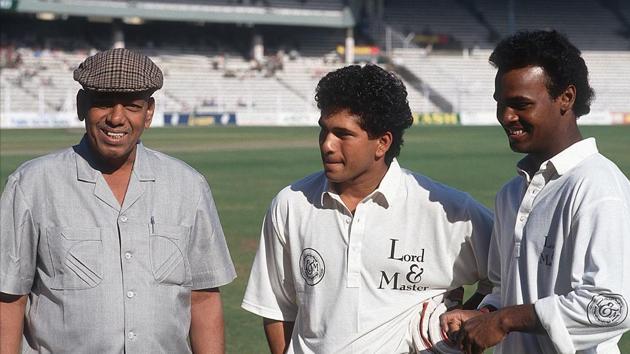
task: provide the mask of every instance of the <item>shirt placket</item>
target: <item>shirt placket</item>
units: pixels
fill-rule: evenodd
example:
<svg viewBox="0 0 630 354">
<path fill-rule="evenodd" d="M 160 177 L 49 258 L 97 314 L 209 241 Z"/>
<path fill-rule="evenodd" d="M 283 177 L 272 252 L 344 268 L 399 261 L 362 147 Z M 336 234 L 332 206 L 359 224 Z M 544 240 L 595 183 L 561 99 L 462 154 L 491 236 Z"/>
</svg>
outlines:
<svg viewBox="0 0 630 354">
<path fill-rule="evenodd" d="M 514 234 L 515 236 L 515 240 L 513 254 L 514 258 L 519 258 L 521 251 L 521 244 L 525 226 L 533 208 L 533 204 L 536 197 L 545 185 L 545 180 L 544 176 L 546 169 L 544 164 L 531 180 L 524 192 L 516 218 Z"/>
<path fill-rule="evenodd" d="M 120 245 L 121 267 L 122 273 L 124 309 L 124 322 L 125 344 L 126 352 L 133 352 L 132 349 L 138 340 L 139 329 L 133 315 L 136 305 L 138 293 L 138 289 L 133 286 L 139 283 L 133 279 L 133 274 L 137 274 L 133 270 L 137 265 L 136 259 L 138 251 L 134 247 L 133 236 L 135 232 L 134 228 L 139 228 L 136 223 L 139 221 L 131 220 L 127 213 L 123 212 L 118 216 L 118 225 Z"/>
<path fill-rule="evenodd" d="M 138 261 L 144 262 L 148 255 L 148 234 L 153 231 L 155 221 L 152 215 L 149 220 L 146 213 L 147 204 L 138 202 L 145 192 L 145 187 L 140 184 L 133 174 L 118 218 L 118 225 L 120 245 L 119 255 L 121 262 L 123 301 L 124 305 L 125 347 L 125 353 L 138 352 L 142 346 L 138 346 L 143 336 L 153 332 L 142 323 L 142 308 L 151 300 L 151 296 L 147 294 L 148 288 L 141 286 L 143 270 Z M 152 199 L 147 206 L 153 206 Z M 142 344 L 147 344 L 146 339 Z M 150 196 L 155 195 L 150 192 Z"/>
<path fill-rule="evenodd" d="M 365 227 L 365 214 L 366 204 L 360 203 L 356 208 L 354 216 L 351 218 L 348 233 L 348 249 L 347 282 L 347 287 L 352 288 L 356 288 L 360 287 L 361 281 L 361 274 L 362 262 L 361 257 L 362 241 L 364 237 Z"/>
<path fill-rule="evenodd" d="M 365 235 L 366 214 L 368 206 L 363 202 L 358 204 L 354 214 L 351 220 L 348 235 L 348 253 L 347 258 L 348 260 L 346 277 L 347 281 L 346 288 L 355 288 L 357 292 L 357 297 L 355 301 L 355 316 L 356 331 L 362 331 L 361 311 L 356 310 L 361 308 L 362 297 L 361 294 L 361 271 L 363 266 L 362 261 L 362 246 Z"/>
</svg>

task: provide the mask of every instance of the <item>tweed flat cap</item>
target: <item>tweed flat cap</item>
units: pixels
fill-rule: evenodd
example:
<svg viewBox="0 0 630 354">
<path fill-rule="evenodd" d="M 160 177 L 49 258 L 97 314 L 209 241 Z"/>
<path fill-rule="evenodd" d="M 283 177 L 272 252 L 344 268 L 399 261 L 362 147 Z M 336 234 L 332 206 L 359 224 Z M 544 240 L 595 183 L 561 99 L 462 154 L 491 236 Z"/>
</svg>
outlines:
<svg viewBox="0 0 630 354">
<path fill-rule="evenodd" d="M 146 56 L 123 48 L 117 48 L 101 52 L 89 57 L 74 70 L 73 78 L 82 85 L 84 89 L 93 91 L 104 92 L 137 92 L 150 91 L 152 92 L 161 88 L 163 84 L 163 77 L 162 72 L 157 65 Z"/>
</svg>

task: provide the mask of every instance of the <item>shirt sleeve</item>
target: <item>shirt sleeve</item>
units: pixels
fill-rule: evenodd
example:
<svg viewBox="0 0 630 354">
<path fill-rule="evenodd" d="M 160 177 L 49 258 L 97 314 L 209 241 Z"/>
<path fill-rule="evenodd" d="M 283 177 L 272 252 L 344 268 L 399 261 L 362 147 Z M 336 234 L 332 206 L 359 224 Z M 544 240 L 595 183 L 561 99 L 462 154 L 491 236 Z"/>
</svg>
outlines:
<svg viewBox="0 0 630 354">
<path fill-rule="evenodd" d="M 501 272 L 500 241 L 498 230 L 500 230 L 500 218 L 495 217 L 489 246 L 487 262 L 487 270 L 488 280 L 492 287 L 491 293 L 488 293 L 478 306 L 478 309 L 489 305 L 497 308 L 501 308 Z M 497 206 L 498 198 L 495 202 L 495 213 L 498 213 L 501 207 Z"/>
<path fill-rule="evenodd" d="M 488 251 L 488 280 L 492 286 L 492 291 L 485 296 L 479 305 L 478 309 L 489 305 L 495 308 L 501 308 L 501 261 L 499 244 L 500 240 L 497 236 L 497 226 L 498 220 L 494 219 L 494 227 L 492 231 L 492 236 L 490 239 L 490 247 Z"/>
<path fill-rule="evenodd" d="M 630 211 L 627 204 L 619 199 L 607 199 L 593 204 L 586 210 L 582 210 L 574 219 L 571 225 L 569 241 L 574 243 L 572 247 L 574 253 L 572 257 L 574 261 L 568 274 L 572 276 L 572 291 L 566 294 L 555 295 L 538 300 L 535 304 L 535 310 L 543 326 L 546 330 L 558 352 L 563 353 L 590 348 L 622 334 L 630 328 L 630 320 L 628 316 L 628 301 L 630 294 L 630 257 Z"/>
<path fill-rule="evenodd" d="M 236 277 L 236 273 L 231 258 L 220 222 L 217 210 L 208 184 L 203 180 L 203 187 L 197 207 L 194 223 L 191 232 L 188 254 L 192 277 L 193 286 L 192 289 L 195 290 L 218 287 L 229 283 Z"/>
<path fill-rule="evenodd" d="M 25 295 L 30 293 L 36 269 L 37 250 L 39 235 L 33 221 L 31 212 L 16 175 L 10 176 L 0 199 L 0 292 L 16 295 Z"/>
<path fill-rule="evenodd" d="M 469 241 L 472 247 L 472 250 L 476 264 L 476 268 L 480 279 L 477 286 L 477 292 L 483 295 L 489 294 L 492 290 L 492 285 L 487 276 L 487 260 L 493 221 L 493 216 L 490 210 L 471 198 L 468 198 L 468 211 L 472 225 L 471 235 Z"/>
<path fill-rule="evenodd" d="M 283 321 L 295 321 L 297 314 L 297 308 L 295 291 L 291 269 L 291 263 L 284 233 L 284 226 L 277 203 L 275 200 L 264 218 L 259 247 L 255 257 L 244 298 L 242 302 L 242 308 L 263 317 Z"/>
</svg>

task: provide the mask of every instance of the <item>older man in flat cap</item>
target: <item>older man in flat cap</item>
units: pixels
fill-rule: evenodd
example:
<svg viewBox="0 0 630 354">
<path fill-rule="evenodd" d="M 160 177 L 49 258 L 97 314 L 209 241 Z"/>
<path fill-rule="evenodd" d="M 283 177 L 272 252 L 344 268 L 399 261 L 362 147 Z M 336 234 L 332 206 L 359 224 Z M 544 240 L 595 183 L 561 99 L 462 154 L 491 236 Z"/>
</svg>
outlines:
<svg viewBox="0 0 630 354">
<path fill-rule="evenodd" d="M 125 49 L 114 49 L 99 53 L 85 60 L 74 72 L 74 77 L 84 88 L 77 93 L 78 116 L 85 121 L 86 133 L 78 145 L 26 162 L 9 177 L 1 198 L 0 261 L 0 353 L 16 353 L 22 346 L 22 352 L 69 353 L 151 353 L 224 352 L 223 316 L 218 287 L 233 281 L 235 274 L 210 189 L 203 176 L 181 161 L 144 147 L 139 140 L 143 131 L 150 126 L 155 105 L 152 93 L 162 87 L 162 72 L 148 57 Z"/>
</svg>

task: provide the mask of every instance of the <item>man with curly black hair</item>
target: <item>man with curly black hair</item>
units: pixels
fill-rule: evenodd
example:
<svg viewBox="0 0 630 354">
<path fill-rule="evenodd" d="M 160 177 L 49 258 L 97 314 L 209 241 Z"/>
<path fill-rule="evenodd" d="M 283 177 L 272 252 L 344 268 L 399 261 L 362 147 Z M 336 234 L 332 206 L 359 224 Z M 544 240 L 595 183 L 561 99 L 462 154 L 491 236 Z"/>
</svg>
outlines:
<svg viewBox="0 0 630 354">
<path fill-rule="evenodd" d="M 621 336 L 630 326 L 628 315 L 628 302 L 630 295 L 630 261 L 627 256 L 630 252 L 630 183 L 617 166 L 599 153 L 594 138 L 583 139 L 576 121 L 578 117 L 588 113 L 593 92 L 588 82 L 588 70 L 579 50 L 563 36 L 554 31 L 520 32 L 500 42 L 489 59 L 497 68 L 494 97 L 497 102 L 497 118 L 506 132 L 512 151 L 528 154 L 517 165 L 519 176 L 508 182 L 497 194 L 495 208 L 496 216 L 489 256 L 489 277 L 495 286 L 492 294 L 483 299 L 478 311 L 455 311 L 442 316 L 442 327 L 457 339 L 459 347 L 467 353 L 481 353 L 485 348 L 498 344 L 494 353 L 620 353 L 617 344 Z"/>
<path fill-rule="evenodd" d="M 281 191 L 272 202 L 264 221 L 259 249 L 255 259 L 242 307 L 264 318 L 264 327 L 272 353 L 309 353 L 401 353 L 429 349 L 433 344 L 427 333 L 418 331 L 426 323 L 432 310 L 441 305 L 446 294 L 463 285 L 481 282 L 472 301 L 474 307 L 491 288 L 486 275 L 487 258 L 492 222 L 491 212 L 465 194 L 400 167 L 396 158 L 403 143 L 403 133 L 413 122 L 404 85 L 396 76 L 372 64 L 362 67 L 354 65 L 327 74 L 317 85 L 316 100 L 321 113 L 319 141 L 323 170 L 294 183 Z"/>
</svg>

